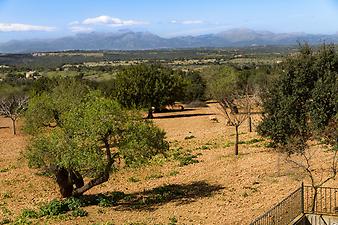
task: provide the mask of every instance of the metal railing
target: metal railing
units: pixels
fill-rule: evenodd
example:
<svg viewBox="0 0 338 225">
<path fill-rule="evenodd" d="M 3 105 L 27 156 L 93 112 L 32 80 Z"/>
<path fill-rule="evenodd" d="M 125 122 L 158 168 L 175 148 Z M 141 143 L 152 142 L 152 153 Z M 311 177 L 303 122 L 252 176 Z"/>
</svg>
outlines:
<svg viewBox="0 0 338 225">
<path fill-rule="evenodd" d="M 309 186 L 304 186 L 304 213 L 308 213 L 324 215 L 338 215 L 338 188 L 321 187 L 317 188 L 317 192 L 313 187 Z"/>
<path fill-rule="evenodd" d="M 284 225 L 289 224 L 293 221 L 299 216 L 305 214 L 328 215 L 338 216 L 338 188 L 319 187 L 315 190 L 312 186 L 305 186 L 303 185 L 288 196 L 278 204 L 261 216 L 255 220 L 249 225 Z"/>
<path fill-rule="evenodd" d="M 303 186 L 296 190 L 278 204 L 264 214 L 253 221 L 250 225 L 284 225 L 288 224 L 298 217 L 299 215 L 303 213 L 304 205 L 303 199 L 304 197 Z"/>
</svg>

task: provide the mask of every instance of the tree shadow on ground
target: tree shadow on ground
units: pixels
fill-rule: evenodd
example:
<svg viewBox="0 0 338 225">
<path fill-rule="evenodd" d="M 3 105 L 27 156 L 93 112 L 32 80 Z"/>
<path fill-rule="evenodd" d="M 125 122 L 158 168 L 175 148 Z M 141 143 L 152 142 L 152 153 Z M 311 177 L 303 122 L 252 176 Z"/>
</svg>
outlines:
<svg viewBox="0 0 338 225">
<path fill-rule="evenodd" d="M 172 109 L 164 110 L 156 112 L 155 113 L 160 115 L 163 114 L 170 113 L 181 112 L 185 112 L 194 111 L 197 109 L 193 109 L 189 108 L 190 109 L 182 109 L 184 110 L 176 109 Z"/>
<path fill-rule="evenodd" d="M 154 119 L 162 119 L 177 118 L 191 117 L 206 116 L 217 115 L 213 113 L 201 113 L 199 114 L 179 114 L 175 115 L 159 116 L 155 117 Z"/>
<path fill-rule="evenodd" d="M 0 129 L 9 129 L 11 127 L 7 126 L 0 126 Z"/>
<path fill-rule="evenodd" d="M 188 184 L 173 184 L 161 186 L 150 190 L 128 194 L 121 192 L 109 192 L 104 194 L 92 195 L 87 195 L 82 197 L 82 200 L 86 206 L 93 205 L 97 205 L 103 207 L 112 207 L 116 210 L 122 211 L 143 210 L 148 211 L 152 211 L 156 210 L 160 206 L 166 204 L 170 202 L 174 202 L 178 205 L 184 204 L 188 204 L 202 198 L 204 198 L 212 196 L 224 188 L 220 185 L 210 184 L 204 181 L 199 181 Z"/>
</svg>

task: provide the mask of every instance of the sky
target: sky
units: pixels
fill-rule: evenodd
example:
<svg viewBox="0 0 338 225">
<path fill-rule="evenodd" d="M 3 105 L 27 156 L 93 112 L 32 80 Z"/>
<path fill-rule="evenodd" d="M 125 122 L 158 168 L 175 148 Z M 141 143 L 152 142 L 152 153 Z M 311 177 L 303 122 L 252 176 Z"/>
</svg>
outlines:
<svg viewBox="0 0 338 225">
<path fill-rule="evenodd" d="M 196 35 L 219 32 L 237 28 L 270 31 L 277 33 L 294 32 L 333 34 L 338 32 L 338 0 L 0 0 L 0 42 L 18 39 L 53 38 L 89 32 L 115 32 L 119 30 L 148 31 L 163 37 L 168 37 L 190 35 Z"/>
</svg>

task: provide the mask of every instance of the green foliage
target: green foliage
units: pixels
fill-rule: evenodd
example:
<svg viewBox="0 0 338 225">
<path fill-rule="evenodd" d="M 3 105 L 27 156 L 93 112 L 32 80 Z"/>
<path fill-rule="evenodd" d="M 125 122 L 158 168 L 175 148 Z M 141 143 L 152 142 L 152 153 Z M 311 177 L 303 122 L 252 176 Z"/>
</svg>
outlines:
<svg viewBox="0 0 338 225">
<path fill-rule="evenodd" d="M 183 96 L 182 101 L 186 102 L 190 102 L 203 99 L 204 97 L 205 92 L 206 88 L 206 84 L 204 80 L 202 78 L 201 74 L 197 72 L 188 72 L 178 71 L 179 75 L 182 77 L 183 81 Z"/>
<path fill-rule="evenodd" d="M 174 216 L 172 217 L 171 218 L 170 216 L 168 225 L 176 225 L 178 223 L 178 219 Z"/>
<path fill-rule="evenodd" d="M 39 215 L 36 211 L 28 209 L 24 209 L 21 213 L 20 217 L 25 218 L 29 218 L 34 219 L 39 218 Z"/>
<path fill-rule="evenodd" d="M 127 165 L 130 166 L 138 166 L 143 164 L 149 161 L 154 155 L 163 154 L 169 149 L 169 145 L 167 141 L 165 141 L 165 132 L 157 127 L 150 121 L 132 121 L 126 125 L 127 127 L 119 144 L 119 149 L 120 155 L 124 158 Z"/>
<path fill-rule="evenodd" d="M 84 206 L 84 201 L 83 203 L 80 199 L 74 198 L 70 198 L 61 201 L 56 199 L 44 204 L 40 207 L 38 212 L 33 210 L 28 209 L 24 209 L 21 213 L 19 217 L 15 220 L 14 224 L 31 224 L 31 221 L 27 220 L 29 219 L 37 219 L 46 216 L 50 216 L 54 217 L 55 216 L 62 217 L 67 213 L 71 211 L 70 215 L 74 217 L 83 217 L 88 215 L 88 212 L 87 212 L 79 207 Z"/>
<path fill-rule="evenodd" d="M 179 166 L 185 166 L 190 164 L 194 164 L 200 162 L 197 159 L 197 155 L 193 155 L 189 153 L 187 154 L 186 154 L 182 156 L 181 155 L 178 159 L 179 163 Z"/>
<path fill-rule="evenodd" d="M 264 141 L 264 139 L 260 138 L 259 139 L 255 138 L 244 142 L 244 144 L 253 144 L 258 143 Z"/>
<path fill-rule="evenodd" d="M 98 206 L 103 207 L 109 207 L 113 206 L 115 201 L 114 202 L 113 198 L 110 198 L 100 197 L 98 201 Z"/>
<path fill-rule="evenodd" d="M 61 116 L 70 109 L 75 106 L 79 104 L 83 99 L 85 95 L 89 93 L 89 87 L 80 82 L 74 79 L 60 79 L 57 84 L 54 84 L 50 87 L 40 90 L 36 90 L 36 92 L 29 101 L 29 105 L 27 110 L 25 116 L 26 121 L 24 129 L 30 134 L 39 133 L 42 129 L 62 125 L 62 120 Z"/>
<path fill-rule="evenodd" d="M 134 107 L 150 109 L 152 106 L 158 109 L 162 106 L 173 104 L 177 100 L 183 95 L 183 88 L 182 78 L 175 73 L 172 69 L 156 65 L 148 65 L 144 64 L 140 65 L 127 67 L 116 76 L 116 95 L 121 104 L 128 107 Z"/>
<path fill-rule="evenodd" d="M 85 86 L 74 81 L 75 82 L 70 84 L 70 88 L 64 86 L 64 84 L 55 87 L 51 93 L 44 93 L 33 98 L 29 105 L 29 109 L 26 116 L 28 122 L 32 123 L 26 126 L 28 131 L 33 134 L 25 154 L 31 167 L 57 172 L 57 168 L 62 168 L 68 171 L 75 171 L 79 173 L 81 177 L 99 177 L 110 172 L 114 161 L 118 157 L 123 158 L 128 166 L 135 166 L 141 165 L 149 161 L 155 155 L 164 153 L 170 147 L 165 139 L 165 132 L 156 127 L 151 121 L 144 121 L 138 113 L 133 112 L 123 109 L 117 101 L 106 98 L 98 91 L 91 91 Z M 111 153 L 111 148 L 114 148 L 115 154 Z M 71 96 L 75 96 L 73 100 Z"/>
<path fill-rule="evenodd" d="M 9 220 L 11 219 L 5 218 L 1 220 L 0 221 L 0 225 L 9 224 L 13 221 Z"/>
<path fill-rule="evenodd" d="M 78 209 L 80 208 L 73 210 L 71 214 L 73 217 L 84 217 L 88 215 L 88 212 L 82 209 Z"/>
<path fill-rule="evenodd" d="M 9 168 L 0 168 L 0 173 L 4 173 L 9 171 Z"/>
<path fill-rule="evenodd" d="M 140 179 L 136 177 L 133 176 L 128 178 L 128 182 L 135 183 L 140 181 Z"/>
<path fill-rule="evenodd" d="M 55 216 L 66 213 L 67 212 L 70 210 L 67 203 L 63 202 L 55 199 L 50 202 L 41 206 L 40 208 L 39 215 L 43 217 L 44 216 Z"/>
<path fill-rule="evenodd" d="M 175 176 L 179 174 L 179 172 L 175 170 L 172 171 L 167 175 L 171 176 Z"/>
<path fill-rule="evenodd" d="M 152 173 L 152 174 L 148 176 L 147 175 L 145 179 L 148 180 L 152 180 L 161 178 L 164 176 L 160 173 Z"/>
<path fill-rule="evenodd" d="M 215 71 L 215 73 L 213 77 L 211 77 L 207 84 L 207 92 L 210 98 L 217 100 L 221 100 L 225 97 L 226 97 L 231 101 L 234 93 L 237 89 L 237 86 L 236 88 L 239 73 L 237 70 L 231 67 L 222 67 L 217 71 Z"/>
<path fill-rule="evenodd" d="M 288 148 L 288 152 L 299 151 L 303 151 L 307 146 L 307 141 L 312 138 L 324 138 L 325 129 L 331 124 L 332 130 L 337 130 L 338 90 L 337 69 L 338 71 L 338 59 L 337 54 L 333 46 L 323 45 L 318 52 L 314 52 L 308 45 L 302 46 L 298 55 L 289 58 L 285 64 L 283 69 L 285 71 L 263 97 L 263 107 L 265 112 L 263 120 L 258 129 L 261 135 L 271 138 L 275 146 L 284 147 L 289 144 L 295 148 Z M 337 145 L 337 141 L 335 137 L 331 136 L 328 141 L 333 146 Z"/>
</svg>

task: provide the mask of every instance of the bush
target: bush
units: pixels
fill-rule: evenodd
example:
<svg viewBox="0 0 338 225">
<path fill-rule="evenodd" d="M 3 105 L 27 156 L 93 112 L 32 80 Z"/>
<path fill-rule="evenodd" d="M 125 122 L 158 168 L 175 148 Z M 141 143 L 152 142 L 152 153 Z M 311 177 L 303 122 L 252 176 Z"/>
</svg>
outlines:
<svg viewBox="0 0 338 225">
<path fill-rule="evenodd" d="M 34 218 L 39 218 L 39 215 L 36 211 L 28 209 L 24 209 L 22 212 L 20 217 L 27 218 L 32 218 L 36 219 Z"/>
<path fill-rule="evenodd" d="M 71 212 L 72 216 L 77 217 L 84 217 L 88 215 L 88 212 L 82 209 L 75 209 L 75 210 Z"/>
<path fill-rule="evenodd" d="M 40 213 L 39 211 L 40 216 L 56 216 L 62 214 L 63 214 L 69 211 L 69 209 L 68 205 L 61 201 L 55 199 L 50 202 L 40 207 Z"/>
</svg>

